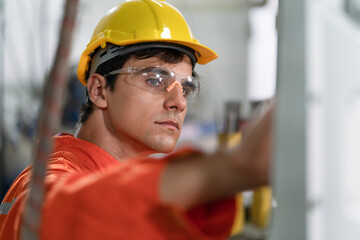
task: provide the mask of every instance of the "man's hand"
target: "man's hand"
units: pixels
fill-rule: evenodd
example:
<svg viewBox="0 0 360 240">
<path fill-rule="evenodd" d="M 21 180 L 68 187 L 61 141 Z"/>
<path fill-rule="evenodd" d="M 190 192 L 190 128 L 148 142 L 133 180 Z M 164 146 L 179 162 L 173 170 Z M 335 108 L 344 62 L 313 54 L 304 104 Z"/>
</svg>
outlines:
<svg viewBox="0 0 360 240">
<path fill-rule="evenodd" d="M 243 134 L 242 140 L 238 147 L 232 150 L 233 158 L 231 162 L 234 166 L 233 167 L 241 172 L 246 171 L 245 173 L 251 182 L 250 188 L 269 184 L 270 180 L 271 167 L 273 152 L 273 120 L 274 104 L 271 102 L 261 110 L 258 117 L 253 120 Z"/>
</svg>

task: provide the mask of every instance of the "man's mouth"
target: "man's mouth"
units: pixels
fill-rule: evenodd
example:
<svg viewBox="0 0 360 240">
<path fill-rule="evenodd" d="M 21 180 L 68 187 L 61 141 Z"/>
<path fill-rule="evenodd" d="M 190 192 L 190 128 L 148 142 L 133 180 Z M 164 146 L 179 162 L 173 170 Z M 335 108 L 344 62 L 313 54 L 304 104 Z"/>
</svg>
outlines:
<svg viewBox="0 0 360 240">
<path fill-rule="evenodd" d="M 155 123 L 163 126 L 169 129 L 175 130 L 179 130 L 179 123 L 176 121 L 169 120 L 167 121 L 155 122 Z"/>
</svg>

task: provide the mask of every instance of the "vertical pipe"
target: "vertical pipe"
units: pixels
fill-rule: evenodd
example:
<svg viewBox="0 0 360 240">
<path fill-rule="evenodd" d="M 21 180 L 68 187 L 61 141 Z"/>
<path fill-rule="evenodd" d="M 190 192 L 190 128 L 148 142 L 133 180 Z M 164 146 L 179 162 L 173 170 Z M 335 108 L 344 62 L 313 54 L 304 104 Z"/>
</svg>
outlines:
<svg viewBox="0 0 360 240">
<path fill-rule="evenodd" d="M 277 74 L 277 96 L 275 132 L 275 156 L 274 177 L 273 177 L 275 197 L 279 206 L 274 210 L 274 214 L 270 240 L 306 240 L 306 234 L 306 162 L 306 126 L 305 93 L 306 70 L 305 65 L 305 6 L 306 0 L 280 0 L 279 5 L 278 67 Z"/>
</svg>

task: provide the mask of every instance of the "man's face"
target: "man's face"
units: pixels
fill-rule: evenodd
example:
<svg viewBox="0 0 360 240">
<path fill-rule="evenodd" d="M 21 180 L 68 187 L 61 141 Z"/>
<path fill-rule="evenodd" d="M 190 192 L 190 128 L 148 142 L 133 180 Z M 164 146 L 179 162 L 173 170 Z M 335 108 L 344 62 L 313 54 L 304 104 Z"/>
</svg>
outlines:
<svg viewBox="0 0 360 240">
<path fill-rule="evenodd" d="M 107 98 L 108 104 L 106 111 L 106 120 L 107 129 L 122 143 L 140 152 L 169 152 L 173 150 L 180 135 L 187 108 L 187 103 L 178 84 L 170 91 L 163 94 L 155 94 L 127 83 L 124 78 L 130 78 L 132 74 L 119 74 L 115 83 L 114 91 L 110 91 Z M 192 74 L 192 64 L 187 56 L 182 62 L 175 64 L 161 62 L 158 58 L 153 57 L 146 59 L 137 59 L 131 58 L 126 62 L 122 68 L 133 67 L 152 67 L 159 66 L 178 75 L 188 76 Z"/>
</svg>

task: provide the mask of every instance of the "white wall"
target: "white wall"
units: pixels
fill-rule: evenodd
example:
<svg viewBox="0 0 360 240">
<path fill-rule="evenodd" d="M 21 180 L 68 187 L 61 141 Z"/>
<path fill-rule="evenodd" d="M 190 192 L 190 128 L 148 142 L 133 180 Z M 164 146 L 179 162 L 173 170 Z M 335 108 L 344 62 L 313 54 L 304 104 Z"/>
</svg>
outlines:
<svg viewBox="0 0 360 240">
<path fill-rule="evenodd" d="M 360 70 L 359 66 L 360 58 L 360 24 L 349 17 L 345 11 L 343 1 L 308 1 L 307 38 L 308 46 L 307 50 L 308 56 L 307 60 L 308 70 L 307 85 L 308 143 L 307 169 L 308 201 L 311 206 L 308 211 L 308 224 L 309 230 L 308 239 L 317 240 L 358 239 L 360 234 L 360 176 L 358 172 L 360 168 L 360 151 L 358 137 L 360 133 Z"/>
</svg>

